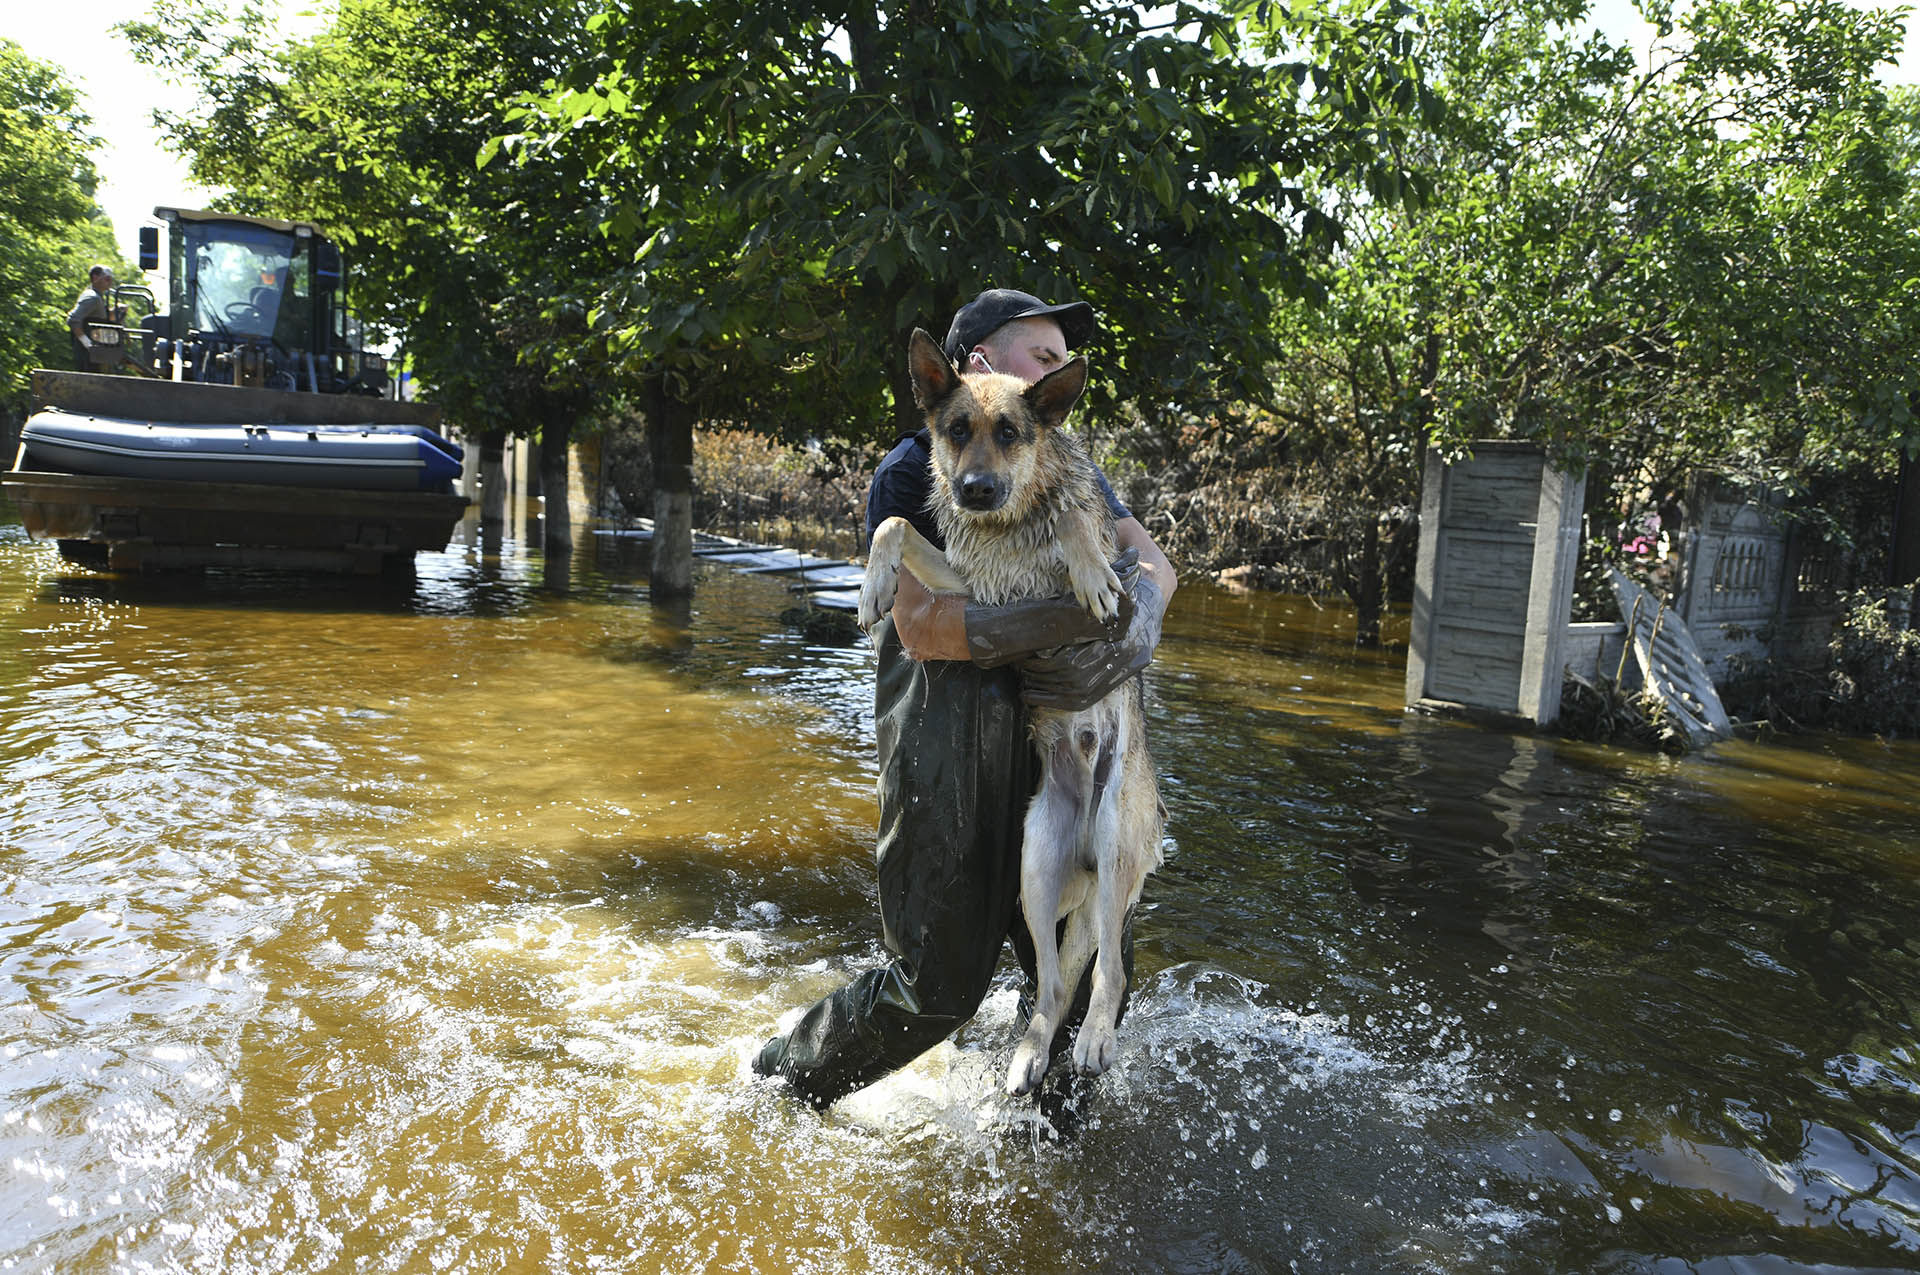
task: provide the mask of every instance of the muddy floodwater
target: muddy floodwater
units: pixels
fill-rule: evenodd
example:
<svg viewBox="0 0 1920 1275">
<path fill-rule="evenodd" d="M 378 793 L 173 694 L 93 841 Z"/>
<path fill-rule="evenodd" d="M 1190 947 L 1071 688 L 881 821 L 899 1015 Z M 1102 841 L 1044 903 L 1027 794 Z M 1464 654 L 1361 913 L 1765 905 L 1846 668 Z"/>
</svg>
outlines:
<svg viewBox="0 0 1920 1275">
<path fill-rule="evenodd" d="M 1112 1071 L 1071 1143 L 1037 1142 L 1026 1106 L 996 1092 L 1014 1037 L 1017 977 L 1010 954 L 978 1019 L 914 1066 L 819 1116 L 749 1075 L 748 1056 L 784 1018 L 878 959 L 869 652 L 811 645 L 778 619 L 790 600 L 780 582 L 706 567 L 690 611 L 649 604 L 643 550 L 597 541 L 561 576 L 516 543 L 422 556 L 416 580 L 379 593 L 235 572 L 172 585 L 88 577 L 0 514 L 0 1269 L 65 1272 L 1693 1272 L 1729 1275 L 1920 1270 L 1920 748 L 1864 740 L 1730 745 L 1679 762 L 1408 717 L 1400 709 L 1403 655 L 1355 655 L 1343 611 L 1183 588 L 1150 683 L 1152 727 L 1170 818 L 1167 855 L 1136 920 L 1138 990 Z"/>
</svg>

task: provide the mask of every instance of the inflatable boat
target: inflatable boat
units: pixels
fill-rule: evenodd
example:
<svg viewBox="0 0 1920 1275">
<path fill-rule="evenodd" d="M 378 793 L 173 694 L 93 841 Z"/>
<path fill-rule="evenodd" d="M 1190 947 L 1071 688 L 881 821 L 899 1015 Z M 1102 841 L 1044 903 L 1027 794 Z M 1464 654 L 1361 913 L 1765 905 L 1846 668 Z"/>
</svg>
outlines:
<svg viewBox="0 0 1920 1275">
<path fill-rule="evenodd" d="M 431 403 L 40 369 L 32 374 L 30 413 L 12 469 L 0 475 L 0 493 L 13 503 L 31 538 L 56 541 L 64 559 L 86 567 L 113 570 L 164 570 L 238 566 L 376 574 L 411 565 L 415 553 L 445 548 L 470 502 L 452 490 L 463 452 L 440 433 L 441 412 Z"/>
<path fill-rule="evenodd" d="M 30 417 L 21 430 L 26 468 L 113 477 L 398 492 L 450 492 L 461 471 L 462 449 L 427 426 L 403 424 L 241 424 L 156 421 L 98 416 L 47 408 Z"/>
</svg>

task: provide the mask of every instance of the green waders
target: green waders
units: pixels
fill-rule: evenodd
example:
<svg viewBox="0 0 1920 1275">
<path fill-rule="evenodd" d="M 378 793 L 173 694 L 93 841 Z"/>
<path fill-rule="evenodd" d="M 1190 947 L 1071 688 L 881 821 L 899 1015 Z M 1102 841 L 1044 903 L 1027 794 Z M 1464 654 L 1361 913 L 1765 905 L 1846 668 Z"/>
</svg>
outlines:
<svg viewBox="0 0 1920 1275">
<path fill-rule="evenodd" d="M 782 1076 L 800 1096 L 819 1109 L 908 1063 L 970 1020 L 991 984 L 1004 940 L 1011 936 L 1031 987 L 1034 955 L 1019 906 L 1021 846 L 1025 811 L 1041 777 L 1014 668 L 986 670 L 966 662 L 917 662 L 904 653 L 887 619 L 875 630 L 880 639 L 875 709 L 879 769 L 878 885 L 884 942 L 894 959 L 817 1002 L 787 1034 L 769 1040 L 753 1063 L 756 1073 Z M 1056 1060 L 1085 1011 L 1089 981 L 1083 979 L 1067 1022 L 1054 1041 Z M 1131 923 L 1123 956 L 1131 980 Z"/>
</svg>

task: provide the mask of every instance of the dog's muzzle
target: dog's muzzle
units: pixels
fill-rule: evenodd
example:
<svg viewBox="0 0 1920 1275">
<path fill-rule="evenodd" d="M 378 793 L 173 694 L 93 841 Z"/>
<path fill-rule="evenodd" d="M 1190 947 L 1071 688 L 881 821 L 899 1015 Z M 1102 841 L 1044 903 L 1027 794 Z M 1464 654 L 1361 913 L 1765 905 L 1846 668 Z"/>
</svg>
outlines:
<svg viewBox="0 0 1920 1275">
<path fill-rule="evenodd" d="M 977 473 L 962 476 L 957 487 L 960 505 L 966 509 L 977 512 L 990 512 L 998 509 L 1005 503 L 1007 492 L 1005 483 L 995 475 L 988 473 Z"/>
</svg>

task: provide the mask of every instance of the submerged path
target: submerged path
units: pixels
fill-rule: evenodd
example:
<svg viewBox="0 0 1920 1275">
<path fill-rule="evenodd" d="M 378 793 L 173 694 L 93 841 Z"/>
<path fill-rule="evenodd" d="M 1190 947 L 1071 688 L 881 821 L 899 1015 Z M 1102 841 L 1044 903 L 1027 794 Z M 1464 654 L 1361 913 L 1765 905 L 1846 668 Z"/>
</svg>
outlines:
<svg viewBox="0 0 1920 1275">
<path fill-rule="evenodd" d="M 864 569 L 844 559 L 818 557 L 790 547 L 763 544 L 695 530 L 693 556 L 719 562 L 749 574 L 792 575 L 791 592 L 805 595 L 813 605 L 838 610 L 855 611 Z M 639 518 L 631 529 L 601 529 L 593 533 L 599 537 L 650 541 L 654 534 L 651 520 Z"/>
</svg>

